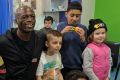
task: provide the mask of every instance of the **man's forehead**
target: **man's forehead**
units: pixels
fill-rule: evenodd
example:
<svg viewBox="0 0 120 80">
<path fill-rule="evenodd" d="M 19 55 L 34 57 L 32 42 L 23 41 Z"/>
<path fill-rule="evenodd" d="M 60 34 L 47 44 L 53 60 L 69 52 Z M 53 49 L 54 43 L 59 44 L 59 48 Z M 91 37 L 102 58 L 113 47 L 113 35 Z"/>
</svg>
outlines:
<svg viewBox="0 0 120 80">
<path fill-rule="evenodd" d="M 69 13 L 80 14 L 82 13 L 80 12 L 82 11 L 73 9 L 68 12 Z"/>
<path fill-rule="evenodd" d="M 29 11 L 29 12 L 33 12 L 33 11 L 30 7 L 26 6 L 22 6 L 24 7 L 19 7 L 16 11 L 16 13 L 19 13 L 17 14 L 21 13 L 25 13 Z"/>
</svg>

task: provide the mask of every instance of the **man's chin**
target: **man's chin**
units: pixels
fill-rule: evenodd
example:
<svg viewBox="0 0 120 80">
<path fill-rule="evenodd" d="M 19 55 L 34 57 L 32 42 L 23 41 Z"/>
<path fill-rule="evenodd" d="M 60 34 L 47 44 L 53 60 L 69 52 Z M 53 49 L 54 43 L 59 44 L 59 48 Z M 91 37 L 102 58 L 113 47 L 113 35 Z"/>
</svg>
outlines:
<svg viewBox="0 0 120 80">
<path fill-rule="evenodd" d="M 78 25 L 76 24 L 78 23 L 72 23 L 69 25 L 74 26 Z"/>
<path fill-rule="evenodd" d="M 28 30 L 24 30 L 21 32 L 27 33 L 31 33 L 33 30 L 34 29 L 30 29 Z"/>
</svg>

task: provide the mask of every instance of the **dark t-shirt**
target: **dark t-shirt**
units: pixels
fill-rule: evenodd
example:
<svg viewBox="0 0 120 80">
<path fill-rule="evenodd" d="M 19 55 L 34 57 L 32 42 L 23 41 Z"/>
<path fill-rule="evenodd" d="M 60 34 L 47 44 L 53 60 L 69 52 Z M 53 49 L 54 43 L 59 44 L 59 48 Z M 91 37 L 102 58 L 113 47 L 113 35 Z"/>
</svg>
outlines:
<svg viewBox="0 0 120 80">
<path fill-rule="evenodd" d="M 15 40 L 15 41 L 20 49 L 20 50 L 24 53 L 20 55 L 24 55 L 24 56 L 28 62 L 31 61 L 32 56 L 35 44 L 35 39 L 34 41 L 35 37 L 35 34 L 33 32 L 32 35 L 29 41 L 24 41 L 19 38 L 16 34 L 16 31 L 13 32 L 13 37 Z"/>
</svg>

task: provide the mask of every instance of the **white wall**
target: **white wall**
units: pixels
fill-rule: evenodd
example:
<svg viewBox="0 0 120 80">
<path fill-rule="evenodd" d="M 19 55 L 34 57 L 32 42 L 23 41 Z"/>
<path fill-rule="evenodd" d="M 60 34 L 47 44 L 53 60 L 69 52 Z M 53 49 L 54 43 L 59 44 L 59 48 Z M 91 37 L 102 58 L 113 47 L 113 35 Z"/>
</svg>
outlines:
<svg viewBox="0 0 120 80">
<path fill-rule="evenodd" d="M 82 0 L 82 7 L 83 9 L 81 19 L 81 23 L 87 26 L 88 26 L 89 22 L 89 18 L 90 19 L 94 18 L 95 4 L 95 0 Z"/>
<path fill-rule="evenodd" d="M 44 0 L 36 0 L 36 11 L 35 9 L 36 17 L 36 22 L 35 29 L 39 30 L 41 28 L 44 26 L 44 20 L 43 7 L 43 3 L 42 5 L 43 1 Z"/>
</svg>

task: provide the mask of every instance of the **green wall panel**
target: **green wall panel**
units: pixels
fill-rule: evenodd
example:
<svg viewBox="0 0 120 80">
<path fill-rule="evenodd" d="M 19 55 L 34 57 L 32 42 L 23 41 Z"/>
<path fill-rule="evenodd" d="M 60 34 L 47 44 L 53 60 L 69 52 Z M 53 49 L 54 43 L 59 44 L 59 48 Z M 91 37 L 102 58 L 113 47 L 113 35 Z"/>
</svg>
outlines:
<svg viewBox="0 0 120 80">
<path fill-rule="evenodd" d="M 120 42 L 120 0 L 96 0 L 95 7 L 95 18 L 99 18 L 103 20 L 107 25 L 108 27 L 108 33 L 107 36 L 108 34 L 108 39 L 109 41 Z"/>
</svg>

